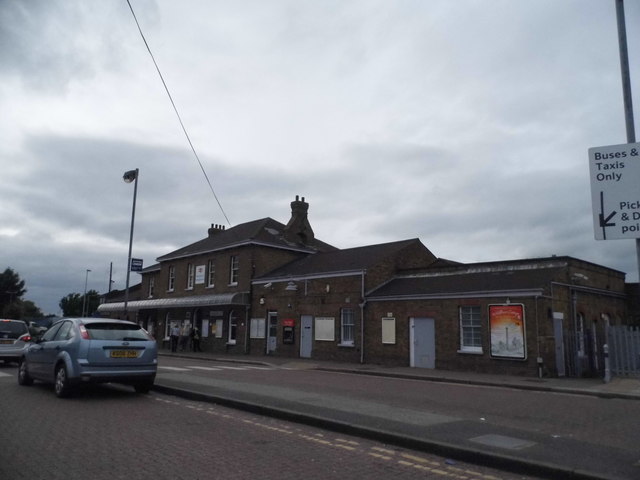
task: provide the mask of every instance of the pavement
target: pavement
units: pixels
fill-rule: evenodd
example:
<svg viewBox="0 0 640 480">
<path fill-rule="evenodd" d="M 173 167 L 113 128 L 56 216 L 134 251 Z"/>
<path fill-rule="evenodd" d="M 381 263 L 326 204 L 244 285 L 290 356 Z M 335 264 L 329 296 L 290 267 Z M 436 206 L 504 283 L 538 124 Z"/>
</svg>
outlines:
<svg viewBox="0 0 640 480">
<path fill-rule="evenodd" d="M 309 395 L 281 387 L 269 387 L 174 374 L 158 374 L 154 390 L 194 400 L 212 402 L 257 413 L 362 437 L 417 450 L 426 451 L 449 458 L 480 464 L 516 473 L 556 479 L 605 480 L 640 479 L 640 455 L 567 439 L 556 439 L 552 445 L 542 436 L 535 438 L 536 449 L 519 444 L 523 433 L 515 430 L 509 435 L 492 435 L 490 430 L 474 425 L 458 423 L 456 428 L 465 430 L 464 434 L 487 438 L 490 444 L 473 447 L 463 444 L 458 440 L 450 419 L 431 413 L 400 408 L 390 409 L 373 399 L 369 402 L 328 396 L 322 399 L 309 400 Z M 413 368 L 274 357 L 181 352 L 173 353 L 161 349 L 160 356 L 302 370 L 321 370 L 365 375 L 462 384 L 492 386 L 522 390 L 563 393 L 611 399 L 640 400 L 640 378 L 615 377 L 608 383 L 592 378 L 538 378 Z M 581 459 L 572 463 L 566 460 L 566 452 L 578 452 Z M 527 432 L 529 440 L 532 432 Z"/>
</svg>

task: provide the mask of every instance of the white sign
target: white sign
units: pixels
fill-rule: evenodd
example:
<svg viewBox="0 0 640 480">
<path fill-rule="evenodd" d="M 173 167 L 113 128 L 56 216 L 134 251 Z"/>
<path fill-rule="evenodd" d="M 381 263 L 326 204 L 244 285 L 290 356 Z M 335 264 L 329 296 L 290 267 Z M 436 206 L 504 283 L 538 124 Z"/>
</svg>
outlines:
<svg viewBox="0 0 640 480">
<path fill-rule="evenodd" d="M 204 284 L 205 282 L 205 278 L 206 266 L 204 265 L 197 265 L 195 269 L 195 284 Z"/>
<path fill-rule="evenodd" d="M 594 227 L 596 240 L 623 239 L 631 239 L 640 238 L 640 143 L 589 148 L 589 160 Z"/>
</svg>

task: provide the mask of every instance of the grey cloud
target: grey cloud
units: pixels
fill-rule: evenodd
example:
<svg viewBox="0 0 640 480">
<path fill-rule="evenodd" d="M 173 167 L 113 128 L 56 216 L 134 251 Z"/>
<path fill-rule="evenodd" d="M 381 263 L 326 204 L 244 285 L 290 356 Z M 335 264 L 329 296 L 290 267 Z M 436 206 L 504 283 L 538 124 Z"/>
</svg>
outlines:
<svg viewBox="0 0 640 480">
<path fill-rule="evenodd" d="M 3 0 L 0 10 L 0 60 L 0 73 L 18 75 L 28 88 L 54 93 L 67 90 L 69 82 L 86 80 L 96 75 L 101 68 L 118 69 L 123 59 L 123 38 L 130 37 L 134 29 L 133 20 L 124 2 L 86 2 L 79 0 Z M 138 6 L 148 14 L 146 18 L 152 22 L 154 18 L 155 5 L 145 2 Z"/>
</svg>

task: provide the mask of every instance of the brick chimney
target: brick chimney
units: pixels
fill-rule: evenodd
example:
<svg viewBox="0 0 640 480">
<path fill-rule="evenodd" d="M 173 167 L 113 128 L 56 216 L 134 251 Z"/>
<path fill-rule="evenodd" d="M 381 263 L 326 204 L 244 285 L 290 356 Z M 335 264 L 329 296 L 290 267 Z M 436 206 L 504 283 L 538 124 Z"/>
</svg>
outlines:
<svg viewBox="0 0 640 480">
<path fill-rule="evenodd" d="M 208 236 L 211 237 L 216 234 L 224 231 L 225 229 L 225 225 L 211 224 L 211 226 L 208 230 Z"/>
<path fill-rule="evenodd" d="M 291 202 L 291 218 L 285 228 L 284 233 L 284 237 L 288 242 L 297 243 L 308 244 L 314 240 L 314 233 L 309 222 L 307 217 L 309 204 L 305 202 L 305 198 L 304 197 L 300 200 L 297 194 L 295 201 Z"/>
</svg>

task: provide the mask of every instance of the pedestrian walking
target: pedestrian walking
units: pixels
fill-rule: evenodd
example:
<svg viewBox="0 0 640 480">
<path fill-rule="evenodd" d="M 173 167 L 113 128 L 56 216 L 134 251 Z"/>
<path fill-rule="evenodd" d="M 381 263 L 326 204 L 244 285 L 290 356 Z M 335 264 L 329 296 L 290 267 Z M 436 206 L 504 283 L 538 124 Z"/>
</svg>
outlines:
<svg viewBox="0 0 640 480">
<path fill-rule="evenodd" d="M 181 331 L 179 326 L 178 325 L 174 323 L 171 328 L 170 331 L 170 339 L 171 351 L 176 353 L 177 349 Z"/>
<path fill-rule="evenodd" d="M 200 347 L 200 334 L 199 330 L 196 326 L 192 331 L 192 335 L 191 336 L 192 342 L 193 352 L 202 352 L 201 348 Z"/>
</svg>

